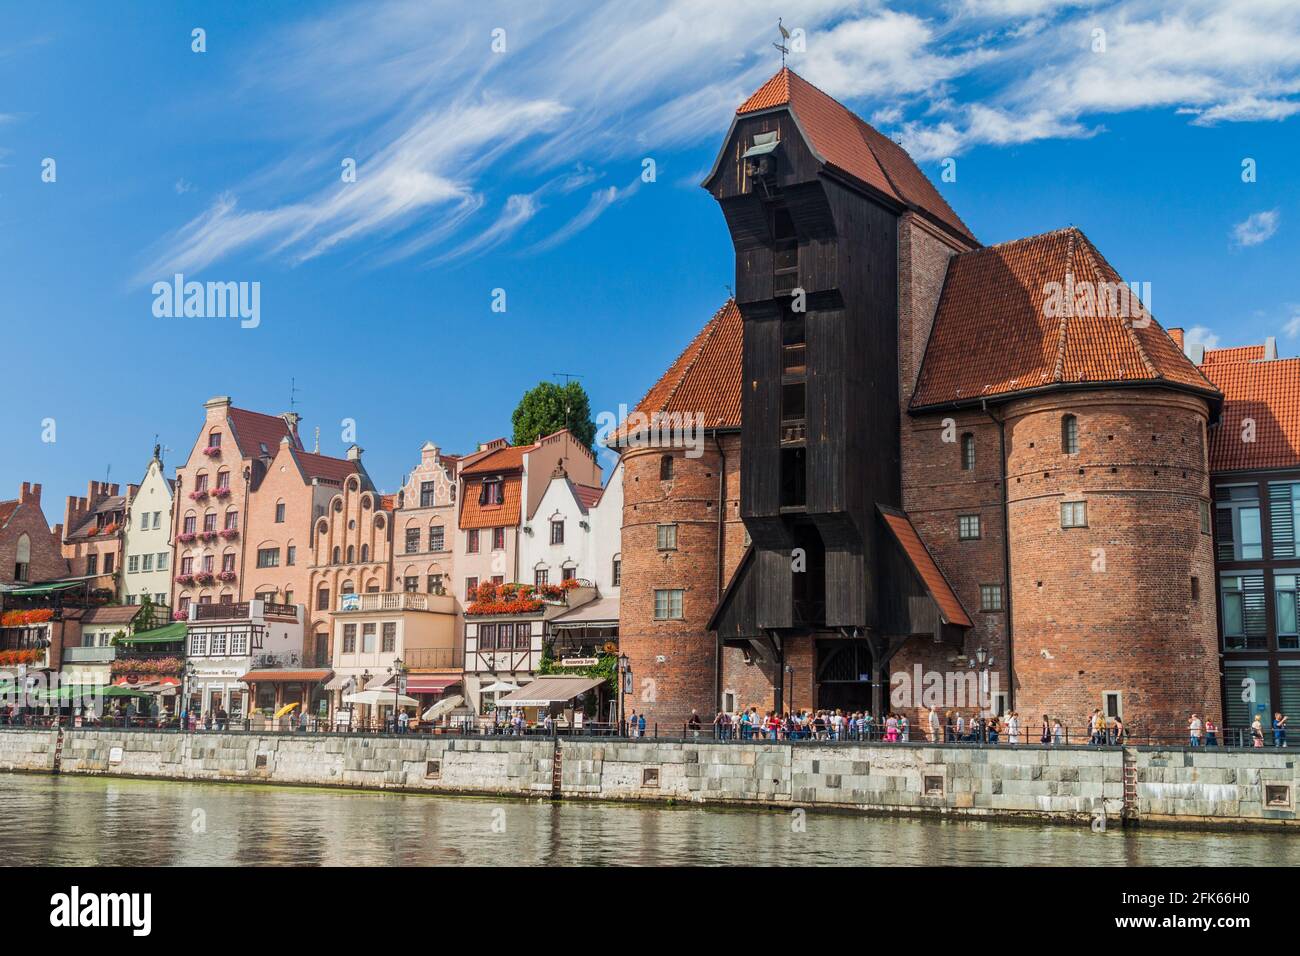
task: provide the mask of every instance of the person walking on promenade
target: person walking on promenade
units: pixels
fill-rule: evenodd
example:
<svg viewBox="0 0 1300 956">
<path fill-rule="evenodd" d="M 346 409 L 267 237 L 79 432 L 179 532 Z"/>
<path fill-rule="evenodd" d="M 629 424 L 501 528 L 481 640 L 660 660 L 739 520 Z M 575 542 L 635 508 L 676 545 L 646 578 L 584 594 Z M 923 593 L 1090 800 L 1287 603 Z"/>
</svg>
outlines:
<svg viewBox="0 0 1300 956">
<path fill-rule="evenodd" d="M 1007 723 L 1008 742 L 1013 745 L 1020 744 L 1020 720 L 1019 715 L 1013 711 L 1008 714 Z"/>
<path fill-rule="evenodd" d="M 1204 722 L 1205 747 L 1214 747 L 1218 745 L 1217 736 L 1217 727 L 1211 717 L 1207 716 Z"/>
<path fill-rule="evenodd" d="M 643 713 L 638 719 L 637 736 L 642 738 L 645 736 L 646 728 L 646 719 Z"/>
<path fill-rule="evenodd" d="M 959 710 L 956 715 L 955 728 L 955 740 L 959 742 L 966 740 L 965 734 L 966 726 L 964 716 Z"/>
<path fill-rule="evenodd" d="M 1263 732 L 1261 716 L 1257 713 L 1254 718 L 1251 728 L 1252 746 L 1256 748 L 1262 748 L 1264 736 Z"/>
<path fill-rule="evenodd" d="M 885 740 L 890 743 L 898 741 L 898 721 L 896 715 L 890 714 L 887 718 L 885 724 L 886 729 Z"/>
<path fill-rule="evenodd" d="M 1111 732 L 1112 743 L 1117 746 L 1124 746 L 1127 740 L 1127 730 L 1120 716 L 1116 716 L 1113 720 Z"/>
<path fill-rule="evenodd" d="M 1054 746 L 1060 746 L 1064 741 L 1064 730 L 1059 718 L 1053 720 L 1052 731 L 1052 741 Z"/>
<path fill-rule="evenodd" d="M 1000 725 L 1000 718 L 996 715 L 991 715 L 988 720 L 987 729 L 988 742 L 993 745 L 997 744 L 999 739 Z"/>
<path fill-rule="evenodd" d="M 1040 743 L 1044 745 L 1050 744 L 1052 739 L 1052 730 L 1048 716 L 1044 714 L 1042 717 L 1040 732 Z"/>
<path fill-rule="evenodd" d="M 940 740 L 938 736 L 940 723 L 939 715 L 933 703 L 929 709 L 927 717 L 928 731 L 928 738 L 931 743 L 936 743 Z"/>
<path fill-rule="evenodd" d="M 1203 727 L 1201 720 L 1197 714 L 1193 713 L 1189 722 L 1189 747 L 1200 747 Z"/>
<path fill-rule="evenodd" d="M 910 742 L 910 723 L 907 718 L 906 714 L 901 714 L 899 720 L 899 728 L 902 742 Z"/>
<path fill-rule="evenodd" d="M 627 722 L 626 735 L 629 737 L 636 737 L 637 715 L 635 709 L 632 709 L 628 717 Z"/>
<path fill-rule="evenodd" d="M 1274 742 L 1275 747 L 1286 747 L 1286 724 L 1287 718 L 1280 712 L 1275 712 L 1272 723 Z"/>
<path fill-rule="evenodd" d="M 948 710 L 945 715 L 944 726 L 944 739 L 945 743 L 950 743 L 955 741 L 955 717 L 952 710 Z"/>
<path fill-rule="evenodd" d="M 696 710 L 692 709 L 691 715 L 687 724 L 687 728 L 692 736 L 698 738 L 700 735 L 701 722 L 698 714 Z"/>
<path fill-rule="evenodd" d="M 227 711 L 222 707 L 218 707 L 216 714 L 217 729 L 220 731 L 224 731 L 228 728 L 229 717 Z"/>
</svg>

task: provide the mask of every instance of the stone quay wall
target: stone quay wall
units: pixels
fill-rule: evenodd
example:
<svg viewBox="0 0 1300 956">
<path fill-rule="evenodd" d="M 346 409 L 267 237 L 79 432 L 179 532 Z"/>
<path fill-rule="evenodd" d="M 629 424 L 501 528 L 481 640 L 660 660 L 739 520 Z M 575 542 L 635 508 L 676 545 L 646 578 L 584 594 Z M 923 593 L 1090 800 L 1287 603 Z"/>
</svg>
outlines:
<svg viewBox="0 0 1300 956">
<path fill-rule="evenodd" d="M 194 781 L 236 782 L 544 798 L 552 797 L 556 747 L 560 753 L 560 797 L 571 798 L 927 814 L 955 817 L 1004 817 L 1095 825 L 1103 812 L 1111 826 L 1127 815 L 1139 822 L 1173 826 L 1252 827 L 1296 825 L 1295 800 L 1300 784 L 1299 762 L 1287 750 L 1046 747 L 1027 745 L 985 748 L 923 744 L 757 743 L 646 739 L 314 734 L 64 729 L 58 772 Z M 0 727 L 0 771 L 54 773 L 58 731 Z M 1136 775 L 1136 792 L 1125 808 L 1125 758 Z"/>
</svg>

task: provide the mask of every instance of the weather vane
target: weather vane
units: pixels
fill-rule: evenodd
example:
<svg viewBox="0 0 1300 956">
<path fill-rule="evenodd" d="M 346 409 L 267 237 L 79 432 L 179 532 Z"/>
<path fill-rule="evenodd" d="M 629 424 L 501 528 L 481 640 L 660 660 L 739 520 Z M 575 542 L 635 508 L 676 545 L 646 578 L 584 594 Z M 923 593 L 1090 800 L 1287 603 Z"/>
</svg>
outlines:
<svg viewBox="0 0 1300 956">
<path fill-rule="evenodd" d="M 781 52 L 782 60 L 782 67 L 785 68 L 785 60 L 789 50 L 785 44 L 791 37 L 790 31 L 783 26 L 782 18 L 778 18 L 778 29 L 782 38 L 782 42 L 774 42 L 772 45 Z"/>
</svg>

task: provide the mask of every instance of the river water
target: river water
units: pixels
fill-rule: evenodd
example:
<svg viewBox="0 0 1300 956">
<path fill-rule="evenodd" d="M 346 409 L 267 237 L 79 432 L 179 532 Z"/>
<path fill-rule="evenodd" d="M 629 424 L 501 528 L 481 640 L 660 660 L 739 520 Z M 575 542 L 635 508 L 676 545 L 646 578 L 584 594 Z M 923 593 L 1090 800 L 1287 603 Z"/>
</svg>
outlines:
<svg viewBox="0 0 1300 956">
<path fill-rule="evenodd" d="M 821 814 L 680 808 L 375 793 L 246 785 L 0 774 L 0 862 L 10 865 L 423 865 L 1044 865 L 1300 865 L 1300 834 L 1139 831 L 1094 833 L 1090 828 Z"/>
</svg>

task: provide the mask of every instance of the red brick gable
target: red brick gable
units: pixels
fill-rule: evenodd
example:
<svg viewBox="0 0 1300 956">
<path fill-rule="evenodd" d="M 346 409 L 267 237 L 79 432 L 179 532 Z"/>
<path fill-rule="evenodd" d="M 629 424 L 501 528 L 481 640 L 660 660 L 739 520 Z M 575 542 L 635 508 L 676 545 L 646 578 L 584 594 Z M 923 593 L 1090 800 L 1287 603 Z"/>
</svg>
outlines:
<svg viewBox="0 0 1300 956">
<path fill-rule="evenodd" d="M 1054 288 L 1081 291 L 1124 282 L 1078 228 L 1070 228 L 960 254 L 951 258 L 911 407 L 918 409 L 1071 384 L 1162 382 L 1215 395 L 1216 390 L 1148 313 L 1138 323 L 1106 308 L 1049 309 Z"/>
<path fill-rule="evenodd" d="M 737 109 L 738 116 L 784 106 L 789 108 L 819 159 L 897 201 L 927 214 L 973 244 L 978 244 L 973 234 L 902 147 L 887 138 L 832 97 L 808 82 L 788 68 L 782 68 Z"/>
</svg>

